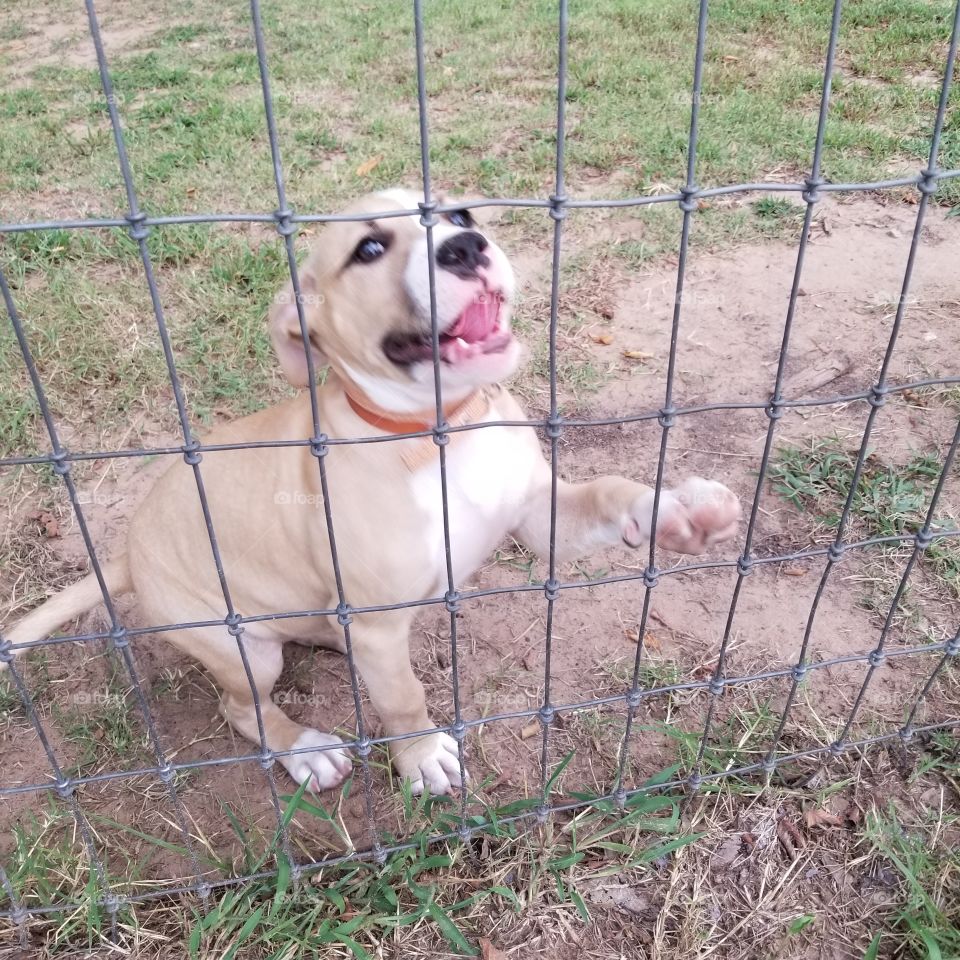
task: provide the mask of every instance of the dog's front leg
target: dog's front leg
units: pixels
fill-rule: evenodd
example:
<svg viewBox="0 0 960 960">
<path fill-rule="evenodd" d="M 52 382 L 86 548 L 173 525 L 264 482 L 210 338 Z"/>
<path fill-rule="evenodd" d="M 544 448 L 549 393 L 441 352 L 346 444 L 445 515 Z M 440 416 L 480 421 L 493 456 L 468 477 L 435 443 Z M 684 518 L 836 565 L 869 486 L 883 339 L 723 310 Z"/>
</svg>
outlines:
<svg viewBox="0 0 960 960">
<path fill-rule="evenodd" d="M 409 632 L 412 616 L 407 610 L 382 614 L 361 614 L 355 618 L 351 631 L 354 660 L 388 737 L 433 728 L 426 706 L 423 686 L 412 670 L 409 653 Z M 456 740 L 440 731 L 421 736 L 401 739 L 389 743 L 393 765 L 400 777 L 409 779 L 414 793 L 420 793 L 427 787 L 432 794 L 447 794 L 462 785 Z"/>
<path fill-rule="evenodd" d="M 557 501 L 556 554 L 558 562 L 572 560 L 603 548 L 620 544 L 637 548 L 649 542 L 655 492 L 651 488 L 620 477 L 605 476 L 586 483 L 574 484 L 558 481 Z M 736 531 L 741 513 L 737 499 L 726 487 L 715 481 L 690 476 L 673 490 L 662 489 L 658 511 L 657 544 L 674 552 L 694 554 L 703 552 L 707 546 L 730 538 Z M 549 555 L 551 487 L 549 470 L 544 462 L 526 499 L 520 525 L 512 532 L 517 539 L 543 558 Z"/>
</svg>

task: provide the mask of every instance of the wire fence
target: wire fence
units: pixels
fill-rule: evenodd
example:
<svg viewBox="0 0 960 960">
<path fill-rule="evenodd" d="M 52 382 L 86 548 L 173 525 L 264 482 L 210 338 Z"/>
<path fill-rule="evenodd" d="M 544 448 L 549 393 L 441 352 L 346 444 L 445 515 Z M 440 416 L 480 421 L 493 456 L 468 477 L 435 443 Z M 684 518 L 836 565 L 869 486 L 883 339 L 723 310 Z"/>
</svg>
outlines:
<svg viewBox="0 0 960 960">
<path fill-rule="evenodd" d="M 960 422 L 943 460 L 922 527 L 913 534 L 845 540 L 876 419 L 889 396 L 924 387 L 960 384 L 960 375 L 905 383 L 890 383 L 890 362 L 901 330 L 928 205 L 940 182 L 960 175 L 960 170 L 940 169 L 938 160 L 960 33 L 960 3 L 956 6 L 926 167 L 913 177 L 865 183 L 826 183 L 821 164 L 841 19 L 842 0 L 833 5 L 815 141 L 809 175 L 800 183 L 748 183 L 702 189 L 697 183 L 697 142 L 708 18 L 708 0 L 699 3 L 685 183 L 674 193 L 617 200 L 572 199 L 565 192 L 565 157 L 568 12 L 566 0 L 559 0 L 555 180 L 549 198 L 500 198 L 446 206 L 435 201 L 431 181 L 422 0 L 413 3 L 423 201 L 416 208 L 358 215 L 298 214 L 289 206 L 275 119 L 259 0 L 250 5 L 278 205 L 273 213 L 206 214 L 151 217 L 140 207 L 93 0 L 84 0 L 129 211 L 117 218 L 1 224 L 0 233 L 65 229 L 126 228 L 138 246 L 177 411 L 183 442 L 174 446 L 73 452 L 63 445 L 9 284 L 0 271 L 0 289 L 48 436 L 49 454 L 0 459 L 0 467 L 46 464 L 62 479 L 106 607 L 110 629 L 48 638 L 40 646 L 107 641 L 120 653 L 155 761 L 151 767 L 67 777 L 41 721 L 40 711 L 13 656 L 18 646 L 0 638 L 0 653 L 49 764 L 50 781 L 0 787 L 0 797 L 54 792 L 68 807 L 96 878 L 95 904 L 107 911 L 115 938 L 118 912 L 129 904 L 194 893 L 206 904 L 215 892 L 276 874 L 275 870 L 211 881 L 204 873 L 177 785 L 177 773 L 231 764 L 258 763 L 266 778 L 282 851 L 296 881 L 309 872 L 357 858 L 376 861 L 421 842 L 383 844 L 375 817 L 370 757 L 373 746 L 433 731 L 371 738 L 364 718 L 360 681 L 352 652 L 351 621 L 356 614 L 442 605 L 448 612 L 454 722 L 438 728 L 456 739 L 462 778 L 465 737 L 474 727 L 523 717 L 540 722 L 539 803 L 508 820 L 539 820 L 602 799 L 621 804 L 642 791 L 698 787 L 717 778 L 772 774 L 778 766 L 804 758 L 836 756 L 846 751 L 958 725 L 958 718 L 917 725 L 917 714 L 947 663 L 960 653 L 960 630 L 948 641 L 888 650 L 887 643 L 899 602 L 917 562 L 931 544 L 960 534 L 936 525 L 937 507 L 960 444 Z M 147 242 L 151 228 L 179 224 L 238 222 L 272 223 L 283 240 L 304 344 L 309 343 L 294 244 L 300 224 L 387 218 L 418 215 L 427 237 L 436 421 L 433 431 L 361 438 L 328 437 L 320 418 L 314 361 L 306 349 L 313 434 L 303 440 L 205 445 L 194 436 Z M 444 420 L 433 250 L 436 215 L 466 206 L 543 208 L 553 221 L 549 338 L 550 402 L 545 418 L 449 426 Z M 589 420 L 561 416 L 557 392 L 557 332 L 564 219 L 570 209 L 630 207 L 679 203 L 682 221 L 665 390 L 660 408 Z M 763 191 L 799 191 L 806 205 L 773 386 L 767 399 L 675 406 L 674 389 L 691 227 L 700 200 L 721 195 Z M 276 759 L 317 748 L 273 752 L 265 743 L 261 703 L 245 647 L 245 628 L 258 621 L 306 617 L 335 618 L 343 634 L 356 719 L 355 737 L 346 743 L 358 757 L 371 847 L 348 855 L 302 862 L 293 853 L 274 774 Z M 869 389 L 821 400 L 784 397 L 784 378 L 814 208 L 823 193 L 879 190 L 910 186 L 920 194 L 896 311 L 880 370 Z M 74 462 L 155 456 L 182 457 L 193 476 L 222 593 L 223 618 L 132 627 L 124 624 L 110 595 L 71 471 Z M 317 463 L 337 593 L 337 607 L 246 615 L 234 606 L 204 485 L 202 459 L 206 452 L 253 447 L 304 446 Z M 328 497 L 326 455 L 339 444 L 387 442 L 431 435 L 439 450 L 446 579 L 445 594 L 391 604 L 352 606 L 341 579 L 335 521 Z M 452 432 L 520 425 L 547 432 L 552 477 L 548 573 L 544 582 L 462 591 L 455 584 L 447 495 L 447 442 Z M 561 583 L 556 562 L 558 445 L 564 430 L 657 420 L 661 428 L 648 562 L 643 572 Z M 671 428 L 679 418 L 717 410 L 764 410 L 769 420 L 739 558 L 691 562 L 659 570 L 654 539 Z M 135 640 L 147 634 L 220 625 L 235 640 L 253 696 L 261 744 L 253 752 L 175 763 L 160 733 L 134 657 Z M 828 406 L 864 400 L 869 407 L 851 481 L 832 544 L 774 556 L 753 556 L 753 541 L 779 419 L 791 408 Z M 545 605 L 543 696 L 539 707 L 465 720 L 462 707 L 457 612 L 465 600 L 522 592 L 543 592 Z M 193 882 L 119 894 L 112 888 L 95 835 L 78 796 L 78 787 L 141 776 L 157 777 L 164 788 L 193 871 Z M 630 682 L 620 694 L 573 703 L 555 703 L 550 686 L 555 606 L 565 591 L 632 581 L 642 590 L 637 649 Z M 710 678 L 645 688 L 642 680 L 644 642 L 652 595 L 661 578 L 699 570 L 728 568 L 736 573 L 716 664 Z M 727 656 L 744 579 L 759 565 L 815 558 L 825 561 L 794 666 L 746 676 L 727 676 Z M 820 600 L 837 564 L 850 553 L 873 545 L 913 545 L 872 651 L 811 662 L 808 654 Z M 551 734 L 561 715 L 595 707 L 622 707 L 626 721 L 614 780 L 606 796 L 572 803 L 551 802 Z M 709 695 L 695 760 L 685 775 L 653 786 L 630 785 L 627 766 L 638 710 L 646 698 L 684 690 L 706 690 Z M 705 773 L 704 757 L 714 731 L 717 703 L 726 689 L 773 679 L 790 680 L 786 703 L 761 762 Z M 862 684 L 838 738 L 831 745 L 790 752 L 780 747 L 800 683 L 812 672 L 843 664 L 865 664 Z M 876 671 L 886 660 L 919 655 L 940 655 L 912 704 L 906 703 L 904 726 L 862 739 L 848 739 Z M 92 906 L 91 901 L 24 905 L 0 864 L 0 881 L 8 901 L 0 914 L 18 925 L 24 942 L 29 919 Z M 491 825 L 468 815 L 468 791 L 462 790 L 457 829 L 432 839 L 467 838 Z"/>
</svg>

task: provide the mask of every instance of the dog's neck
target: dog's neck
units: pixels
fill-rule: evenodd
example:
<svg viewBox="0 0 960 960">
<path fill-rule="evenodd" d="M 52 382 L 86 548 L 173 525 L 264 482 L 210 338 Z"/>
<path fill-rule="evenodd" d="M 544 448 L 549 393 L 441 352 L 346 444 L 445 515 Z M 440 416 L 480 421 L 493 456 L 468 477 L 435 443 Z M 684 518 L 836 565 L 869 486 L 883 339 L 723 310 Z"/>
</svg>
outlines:
<svg viewBox="0 0 960 960">
<path fill-rule="evenodd" d="M 341 376 L 337 378 L 352 411 L 365 422 L 384 432 L 394 435 L 424 433 L 432 432 L 436 424 L 436 408 L 401 413 L 388 410 L 378 405 L 354 383 Z M 443 417 L 448 427 L 458 427 L 477 422 L 488 412 L 490 404 L 489 390 L 485 388 L 476 388 L 461 400 L 443 405 Z M 424 436 L 405 442 L 401 457 L 411 471 L 423 465 L 438 455 L 439 447 L 431 436 Z M 462 435 L 459 431 L 448 435 L 451 442 Z"/>
<path fill-rule="evenodd" d="M 397 413 L 376 405 L 357 385 L 344 380 L 341 384 L 349 405 L 360 418 L 379 429 L 392 434 L 417 433 L 432 430 L 436 424 L 436 407 L 417 411 Z M 476 388 L 461 401 L 443 405 L 444 418 L 449 426 L 458 426 L 473 422 L 487 410 L 488 403 L 485 391 Z"/>
</svg>

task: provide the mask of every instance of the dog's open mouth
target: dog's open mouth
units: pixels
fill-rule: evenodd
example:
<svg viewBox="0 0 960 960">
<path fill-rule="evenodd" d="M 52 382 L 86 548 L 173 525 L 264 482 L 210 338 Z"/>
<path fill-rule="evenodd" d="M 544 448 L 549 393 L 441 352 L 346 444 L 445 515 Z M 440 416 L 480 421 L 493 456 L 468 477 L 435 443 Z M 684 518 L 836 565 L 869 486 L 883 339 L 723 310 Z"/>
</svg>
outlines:
<svg viewBox="0 0 960 960">
<path fill-rule="evenodd" d="M 440 334 L 440 359 L 447 364 L 457 364 L 481 355 L 503 352 L 513 339 L 512 334 L 502 323 L 503 300 L 499 294 L 486 293 L 471 301 L 451 325 Z M 383 348 L 388 358 L 399 365 L 408 365 L 420 361 L 431 360 L 433 356 L 431 334 L 391 333 L 384 339 Z"/>
</svg>

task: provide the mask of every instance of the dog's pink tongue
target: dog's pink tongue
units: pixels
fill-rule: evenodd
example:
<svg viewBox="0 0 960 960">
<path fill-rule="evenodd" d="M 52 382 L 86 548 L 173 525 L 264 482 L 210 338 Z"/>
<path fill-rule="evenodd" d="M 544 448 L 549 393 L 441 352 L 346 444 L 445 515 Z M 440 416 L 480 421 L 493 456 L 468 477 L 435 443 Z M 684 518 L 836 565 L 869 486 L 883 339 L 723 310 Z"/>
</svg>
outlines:
<svg viewBox="0 0 960 960">
<path fill-rule="evenodd" d="M 495 330 L 499 313 L 499 303 L 496 297 L 489 296 L 472 301 L 458 318 L 455 324 L 445 332 L 448 336 L 460 338 L 469 343 L 479 342 L 487 338 Z"/>
</svg>

